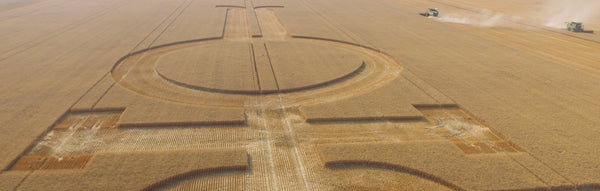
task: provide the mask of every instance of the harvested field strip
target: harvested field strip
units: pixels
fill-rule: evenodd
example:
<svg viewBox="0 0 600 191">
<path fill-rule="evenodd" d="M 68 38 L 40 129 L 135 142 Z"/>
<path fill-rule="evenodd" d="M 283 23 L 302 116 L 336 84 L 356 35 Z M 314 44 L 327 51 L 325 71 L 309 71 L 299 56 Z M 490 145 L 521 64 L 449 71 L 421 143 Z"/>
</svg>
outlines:
<svg viewBox="0 0 600 191">
<path fill-rule="evenodd" d="M 118 121 L 123 110 L 104 110 L 106 111 L 98 110 L 100 111 L 87 112 L 81 111 L 83 112 L 73 112 L 61 119 L 59 123 L 55 124 L 54 129 L 62 129 L 75 128 L 80 123 L 85 128 L 90 128 L 97 125 L 99 129 L 100 128 L 115 128 Z"/>
<path fill-rule="evenodd" d="M 240 120 L 238 121 L 213 121 L 207 122 L 203 121 L 197 122 L 187 122 L 183 121 L 179 122 L 155 123 L 119 123 L 118 126 L 120 128 L 142 128 L 142 127 L 146 128 L 161 127 L 159 128 L 178 127 L 193 127 L 212 126 L 210 127 L 219 126 L 244 126 L 246 125 L 244 120 Z"/>
<path fill-rule="evenodd" d="M 88 162 L 92 157 L 93 155 L 87 154 L 89 155 L 80 155 L 64 157 L 59 158 L 55 157 L 49 157 L 46 161 L 41 168 L 41 170 L 58 169 L 82 169 L 86 166 Z"/>
<path fill-rule="evenodd" d="M 425 179 L 405 173 L 398 173 L 392 170 L 376 168 L 329 168 L 322 164 L 320 153 L 317 145 L 313 145 L 313 142 L 307 142 L 305 140 L 299 145 L 303 157 L 308 174 L 307 175 L 312 190 L 386 190 L 390 188 L 399 188 L 407 190 L 451 190 L 444 186 L 429 180 Z"/>
<path fill-rule="evenodd" d="M 273 103 L 272 108 L 260 107 L 254 112 L 248 114 L 249 123 L 253 126 L 265 132 L 261 137 L 261 141 L 254 145 L 259 147 L 254 151 L 261 154 L 253 155 L 253 159 L 256 155 L 256 163 L 261 164 L 256 173 L 263 174 L 271 187 L 276 190 L 280 189 L 287 190 L 310 190 L 310 184 L 306 182 L 308 177 L 302 152 L 298 148 L 300 143 L 296 140 L 294 130 L 295 125 L 302 122 L 302 117 L 298 108 L 281 108 L 280 103 Z M 291 169 L 288 171 L 281 171 L 277 169 Z M 258 98 L 259 106 L 263 100 Z"/>
<path fill-rule="evenodd" d="M 61 149 L 65 143 L 64 141 L 49 141 L 53 136 L 55 130 L 63 132 L 67 135 L 65 141 L 71 138 L 72 135 L 81 128 L 88 129 L 93 132 L 94 132 L 101 128 L 114 128 L 118 120 L 122 110 L 108 110 L 91 113 L 89 112 L 66 112 L 63 116 L 56 120 L 54 124 L 45 132 L 42 134 L 24 150 L 22 154 L 11 162 L 6 168 L 6 170 L 14 168 L 16 165 L 18 170 L 23 165 L 18 163 L 27 164 L 24 166 L 33 166 L 30 168 L 35 168 L 35 165 L 31 165 L 29 164 L 36 155 L 43 156 L 37 159 L 43 161 L 47 160 L 45 156 L 57 154 L 63 154 Z M 49 148 L 47 144 L 48 142 L 52 142 L 54 145 Z M 89 138 L 89 136 L 82 137 L 77 137 L 77 139 L 82 138 Z M 58 145 L 59 151 L 53 148 Z M 80 150 L 74 149 L 76 153 L 82 151 Z"/>
<path fill-rule="evenodd" d="M 257 181 L 260 185 L 255 185 L 251 184 L 247 189 L 255 190 L 264 189 L 263 187 L 274 189 L 280 189 L 279 180 L 275 173 L 274 144 L 273 146 L 274 133 L 269 130 L 274 129 L 279 126 L 270 125 L 271 121 L 268 117 L 269 115 L 264 107 L 262 108 L 256 108 L 247 114 L 247 118 L 249 126 L 253 127 L 264 133 L 259 133 L 257 142 L 248 146 L 248 153 L 252 156 L 253 174 L 257 174 L 258 178 L 251 176 L 247 176 L 247 179 Z M 263 104 L 262 97 L 257 97 L 254 104 L 259 105 Z"/>
<path fill-rule="evenodd" d="M 325 166 L 332 169 L 347 168 L 377 168 L 389 170 L 393 170 L 398 172 L 411 174 L 437 183 L 452 189 L 459 191 L 466 190 L 462 188 L 445 180 L 428 173 L 408 167 L 400 165 L 392 164 L 381 162 L 371 161 L 349 160 L 347 161 L 342 160 L 338 161 L 326 161 Z"/>
<path fill-rule="evenodd" d="M 162 126 L 156 124 L 146 127 L 142 125 L 130 126 L 123 128 L 99 129 L 100 125 L 88 129 L 82 125 L 86 122 L 77 121 L 77 124 L 68 129 L 56 129 L 47 134 L 33 149 L 28 151 L 13 167 L 22 168 L 21 166 L 32 166 L 36 164 L 31 162 L 38 160 L 35 156 L 39 156 L 43 158 L 47 156 L 54 156 L 61 158 L 64 156 L 78 156 L 84 154 L 91 154 L 99 152 L 126 152 L 148 150 L 179 150 L 216 147 L 223 148 L 244 146 L 256 136 L 246 127 L 235 125 L 213 125 L 209 126 L 205 124 L 170 124 Z"/>
<path fill-rule="evenodd" d="M 400 127 L 409 128 L 401 131 L 396 130 L 375 128 L 383 134 L 390 137 L 382 140 L 393 141 L 405 141 L 410 140 L 433 141 L 438 141 L 442 138 L 452 143 L 466 154 L 485 154 L 508 153 L 517 153 L 526 152 L 522 148 L 507 140 L 501 135 L 468 112 L 455 105 L 416 105 L 415 107 L 421 115 L 409 116 L 411 115 L 405 115 L 394 117 L 381 117 L 329 118 L 322 118 L 310 117 L 312 110 L 309 110 L 309 118 L 305 121 L 314 125 L 322 126 L 352 125 L 362 125 L 369 126 L 369 124 L 396 124 Z M 356 142 L 375 141 L 381 138 L 374 135 L 383 136 L 378 132 L 372 133 L 370 129 L 376 130 L 372 128 L 361 128 L 349 131 L 353 133 L 342 132 L 336 135 L 336 131 L 324 130 L 312 130 L 316 132 L 305 135 L 309 137 L 313 136 L 318 137 L 320 142 L 327 142 L 335 140 L 333 137 L 346 137 L 336 142 Z M 410 134 L 411 138 L 406 138 L 407 134 Z"/>
<path fill-rule="evenodd" d="M 369 117 L 364 117 L 342 118 L 311 118 L 307 119 L 307 122 L 316 124 L 339 123 L 360 123 L 387 122 L 403 122 L 420 121 L 424 119 L 422 116 L 418 115 L 414 116 L 391 116 Z"/>
<path fill-rule="evenodd" d="M 118 129 L 102 135 L 104 146 L 97 152 L 125 152 L 142 151 L 181 150 L 208 149 L 211 148 L 228 148 L 245 147 L 258 138 L 260 132 L 254 132 L 250 129 L 241 127 L 224 127 L 215 126 L 211 127 L 178 127 L 134 128 Z"/>
<path fill-rule="evenodd" d="M 225 26 L 224 34 L 223 38 L 227 40 L 238 41 L 246 41 L 246 42 L 250 40 L 249 27 L 247 16 L 246 9 L 236 8 L 227 8 L 227 18 Z"/>
<path fill-rule="evenodd" d="M 264 42 L 255 42 L 252 44 L 254 55 L 254 62 L 256 69 L 257 79 L 259 79 L 259 83 L 261 87 L 260 90 L 260 94 L 265 94 L 265 91 L 277 92 L 279 89 L 278 85 L 276 81 L 271 62 L 266 49 Z"/>
<path fill-rule="evenodd" d="M 64 169 L 82 169 L 86 166 L 89 161 L 93 156 L 92 154 L 86 154 L 84 155 L 79 155 L 60 157 L 50 156 L 30 155 L 21 157 L 9 170 L 41 170 Z"/>
<path fill-rule="evenodd" d="M 287 30 L 283 25 L 277 16 L 273 8 L 284 8 L 280 7 L 273 6 L 273 7 L 254 7 L 255 16 L 259 22 L 263 39 L 272 40 L 282 40 L 286 38 L 289 38 L 289 34 Z"/>
<path fill-rule="evenodd" d="M 260 26 L 256 11 L 254 9 L 254 2 L 250 0 L 249 1 L 245 1 L 246 7 L 247 18 L 247 22 L 249 26 L 251 37 L 256 38 L 262 37 L 263 36 L 261 26 Z"/>
<path fill-rule="evenodd" d="M 247 165 L 242 165 L 238 166 L 230 166 L 211 168 L 195 170 L 176 175 L 160 181 L 146 188 L 142 189 L 143 190 L 155 190 L 161 187 L 166 186 L 182 179 L 190 178 L 191 177 L 198 178 L 199 175 L 210 175 L 214 176 L 216 174 L 221 174 L 231 172 L 238 172 L 243 171 L 247 169 Z M 231 174 L 226 174 L 229 175 Z"/>
<path fill-rule="evenodd" d="M 47 158 L 42 156 L 36 155 L 27 155 L 29 156 L 24 156 L 20 157 L 17 161 L 9 170 L 36 170 L 41 168 L 44 163 L 47 159 Z"/>
<path fill-rule="evenodd" d="M 479 190 L 483 189 L 490 190 L 503 189 L 510 190 L 514 188 L 548 186 L 529 171 L 516 163 L 510 157 L 503 155 L 484 157 L 487 160 L 481 160 L 483 157 L 469 157 L 449 143 L 440 142 L 416 143 L 382 143 L 360 144 L 337 144 L 323 145 L 319 146 L 319 151 L 323 164 L 330 167 L 338 167 L 333 170 L 341 170 L 347 168 L 361 168 L 373 166 L 387 169 L 412 172 L 421 177 L 426 177 L 441 184 L 448 186 L 454 185 L 454 188 L 461 188 L 467 190 Z M 497 168 L 500 166 L 503 171 L 497 171 L 492 175 L 482 172 L 478 167 L 489 168 L 490 164 Z M 449 165 L 439 164 L 450 159 L 454 163 L 464 164 L 471 167 L 469 168 L 459 167 L 455 165 Z M 476 183 L 480 180 L 484 180 L 490 177 L 494 177 L 497 182 L 484 185 Z M 507 182 L 513 182 L 518 179 L 519 185 L 515 185 Z M 467 178 L 472 181 L 462 181 L 463 178 Z M 350 166 L 342 166 L 345 164 Z"/>
<path fill-rule="evenodd" d="M 447 107 L 417 107 L 419 110 L 428 121 L 435 126 L 429 127 L 429 129 L 448 139 L 467 154 L 489 154 L 501 152 L 507 152 L 511 153 L 520 152 L 525 152 L 523 149 L 506 140 L 497 132 L 483 123 L 476 117 L 457 106 L 449 106 Z"/>
<path fill-rule="evenodd" d="M 93 155 L 87 155 L 90 151 L 100 146 L 96 139 L 96 133 L 101 129 L 106 129 L 115 128 L 122 112 L 122 111 L 77 112 L 68 113 L 58 121 L 44 137 L 35 142 L 33 147 L 29 150 L 25 151 L 25 155 L 21 156 L 10 168 L 19 170 L 24 169 L 38 169 L 37 166 L 43 169 L 64 168 L 82 168 Z M 63 161 L 63 156 L 71 157 Z"/>
<path fill-rule="evenodd" d="M 182 150 L 196 148 L 223 148 L 242 147 L 249 143 L 255 135 L 244 128 L 235 126 L 229 127 L 212 126 L 208 128 L 205 126 L 192 126 L 188 127 L 180 126 L 173 127 L 165 126 L 152 128 L 143 128 L 135 127 L 101 130 L 103 129 L 77 130 L 68 130 L 64 133 L 58 130 L 51 131 L 37 146 L 26 155 L 20 158 L 10 169 L 13 170 L 28 170 L 47 169 L 70 168 L 83 168 L 89 159 L 97 152 L 128 152 L 144 150 Z M 80 122 L 73 128 L 77 128 L 84 122 Z"/>
<path fill-rule="evenodd" d="M 227 167 L 219 169 L 207 169 L 197 170 L 175 176 L 143 189 L 141 190 L 247 190 L 247 180 L 243 178 L 248 172 L 243 170 L 247 170 L 241 166 L 237 167 Z"/>
<path fill-rule="evenodd" d="M 86 167 L 85 171 L 74 171 L 70 172 L 58 171 L 55 173 L 45 173 L 42 171 L 34 171 L 24 182 L 18 189 L 30 190 L 34 187 L 40 186 L 52 190 L 141 190 L 155 186 L 159 186 L 169 183 L 166 181 L 175 181 L 192 175 L 207 174 L 219 174 L 222 172 L 243 172 L 249 168 L 247 152 L 243 149 L 204 149 L 200 150 L 151 152 L 109 153 L 101 153 L 96 155 L 93 160 Z M 64 182 L 69 180 L 77 182 L 76 184 L 56 184 L 55 181 Z M 143 172 L 145 176 L 139 176 L 139 174 L 131 172 Z M 103 184 L 97 184 L 97 182 L 106 182 Z"/>
</svg>

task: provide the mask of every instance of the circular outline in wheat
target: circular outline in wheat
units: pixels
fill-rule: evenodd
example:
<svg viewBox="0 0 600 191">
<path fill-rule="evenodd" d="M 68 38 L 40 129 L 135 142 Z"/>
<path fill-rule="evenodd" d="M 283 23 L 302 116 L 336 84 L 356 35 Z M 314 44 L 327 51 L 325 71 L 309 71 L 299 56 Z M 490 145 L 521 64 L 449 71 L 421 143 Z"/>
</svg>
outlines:
<svg viewBox="0 0 600 191">
<path fill-rule="evenodd" d="M 391 57 L 375 49 L 357 44 L 321 38 L 296 36 L 285 41 L 292 42 L 306 42 L 330 46 L 341 49 L 358 55 L 365 60 L 364 64 L 353 72 L 340 78 L 303 87 L 275 92 L 241 91 L 226 91 L 211 89 L 204 89 L 200 87 L 178 83 L 168 79 L 157 71 L 156 67 L 159 57 L 170 52 L 187 48 L 217 44 L 224 41 L 220 38 L 201 39 L 177 42 L 153 47 L 132 53 L 120 59 L 114 66 L 111 73 L 116 82 L 126 88 L 142 95 L 167 101 L 192 105 L 202 105 L 228 107 L 239 107 L 252 104 L 252 100 L 258 96 L 275 98 L 284 105 L 307 105 L 333 101 L 351 97 L 371 91 L 384 85 L 397 77 L 402 69 L 399 63 Z"/>
</svg>

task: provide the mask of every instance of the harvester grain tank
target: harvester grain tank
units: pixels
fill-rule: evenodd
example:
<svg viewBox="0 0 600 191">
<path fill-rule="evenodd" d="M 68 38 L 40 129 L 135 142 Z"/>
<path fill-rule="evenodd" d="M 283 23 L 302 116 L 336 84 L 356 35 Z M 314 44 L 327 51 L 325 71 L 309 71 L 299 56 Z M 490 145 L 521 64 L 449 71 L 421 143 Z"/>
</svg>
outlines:
<svg viewBox="0 0 600 191">
<path fill-rule="evenodd" d="M 428 16 L 438 17 L 439 13 L 438 9 L 436 8 L 430 8 L 429 7 L 428 12 L 422 13 L 419 14 L 423 16 L 430 17 Z"/>
<path fill-rule="evenodd" d="M 583 25 L 581 22 L 568 22 L 567 25 L 567 29 L 568 31 L 579 32 L 584 32 Z"/>
</svg>

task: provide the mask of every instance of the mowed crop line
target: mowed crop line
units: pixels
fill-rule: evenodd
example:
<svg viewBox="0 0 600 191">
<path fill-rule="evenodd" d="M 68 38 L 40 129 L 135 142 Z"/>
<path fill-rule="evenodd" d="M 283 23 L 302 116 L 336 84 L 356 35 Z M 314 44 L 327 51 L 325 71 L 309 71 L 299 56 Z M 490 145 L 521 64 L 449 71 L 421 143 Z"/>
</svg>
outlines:
<svg viewBox="0 0 600 191">
<path fill-rule="evenodd" d="M 269 40 L 284 40 L 291 37 L 289 33 L 277 16 L 273 8 L 255 8 L 256 15 L 259 22 L 259 25 L 262 32 L 262 38 Z"/>
<path fill-rule="evenodd" d="M 240 8 L 228 8 L 228 17 L 225 30 L 224 40 L 231 41 L 241 41 L 250 42 L 249 26 L 248 28 L 246 9 Z"/>
<path fill-rule="evenodd" d="M 71 113 L 65 117 L 46 134 L 44 138 L 36 143 L 35 147 L 25 153 L 29 156 L 47 156 L 56 158 L 60 161 L 64 157 L 78 156 L 87 154 L 92 155 L 98 152 L 124 152 L 147 151 L 176 150 L 184 150 L 214 148 L 237 148 L 246 146 L 255 140 L 256 134 L 249 129 L 241 125 L 224 127 L 222 126 L 165 126 L 145 127 L 117 128 L 117 123 L 123 111 L 115 111 Z"/>
<path fill-rule="evenodd" d="M 250 128 L 260 130 L 260 140 L 255 144 L 261 148 L 258 148 L 260 156 L 254 156 L 253 159 L 260 160 L 256 163 L 262 164 L 262 169 L 255 169 L 261 172 L 254 172 L 254 177 L 248 177 L 255 180 L 263 172 L 268 178 L 270 187 L 267 189 L 281 190 L 298 189 L 307 190 L 311 189 L 306 176 L 308 170 L 303 163 L 305 159 L 301 157 L 301 152 L 298 147 L 298 143 L 293 132 L 293 119 L 302 119 L 302 116 L 291 115 L 286 108 L 281 108 L 280 100 L 262 97 L 256 97 L 257 104 L 253 106 L 247 106 L 247 111 L 253 112 L 247 114 Z M 296 169 L 294 175 L 290 177 L 289 170 L 292 168 Z"/>
<path fill-rule="evenodd" d="M 272 188 L 275 188 L 275 190 L 279 190 L 280 188 L 279 182 L 275 171 L 276 169 L 274 163 L 274 156 L 273 154 L 274 150 L 272 146 L 273 142 L 272 141 L 271 134 L 268 129 L 269 125 L 268 126 L 267 119 L 263 116 L 267 116 L 266 109 L 265 107 L 260 107 L 261 113 L 260 113 L 262 117 L 261 120 L 263 123 L 262 130 L 264 130 L 266 135 L 266 143 L 268 154 L 268 160 L 270 169 L 267 171 L 270 171 Z"/>
<path fill-rule="evenodd" d="M 298 172 L 296 173 L 300 175 L 299 177 L 304 184 L 304 190 L 312 190 L 308 183 L 307 174 L 307 170 L 303 162 L 303 159 L 300 153 L 299 148 L 299 143 L 296 139 L 296 135 L 294 131 L 295 127 L 292 127 L 290 120 L 290 114 L 286 111 L 286 107 L 283 104 L 283 100 L 280 94 L 279 99 L 280 108 L 283 114 L 281 121 L 283 121 L 286 134 L 286 136 L 290 138 L 289 142 L 290 142 L 293 148 L 293 159 L 295 164 L 295 168 Z"/>
</svg>

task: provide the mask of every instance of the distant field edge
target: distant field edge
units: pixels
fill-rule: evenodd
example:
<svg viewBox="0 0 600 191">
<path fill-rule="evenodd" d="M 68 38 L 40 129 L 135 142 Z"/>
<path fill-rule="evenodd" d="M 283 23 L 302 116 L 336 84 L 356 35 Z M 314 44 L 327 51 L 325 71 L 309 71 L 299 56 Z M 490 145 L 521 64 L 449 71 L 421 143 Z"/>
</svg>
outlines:
<svg viewBox="0 0 600 191">
<path fill-rule="evenodd" d="M 39 3 L 48 0 L 27 0 L 24 2 L 22 2 L 10 4 L 4 5 L 0 5 L 0 12 L 1 12 L 14 9 L 23 7 Z"/>
</svg>

